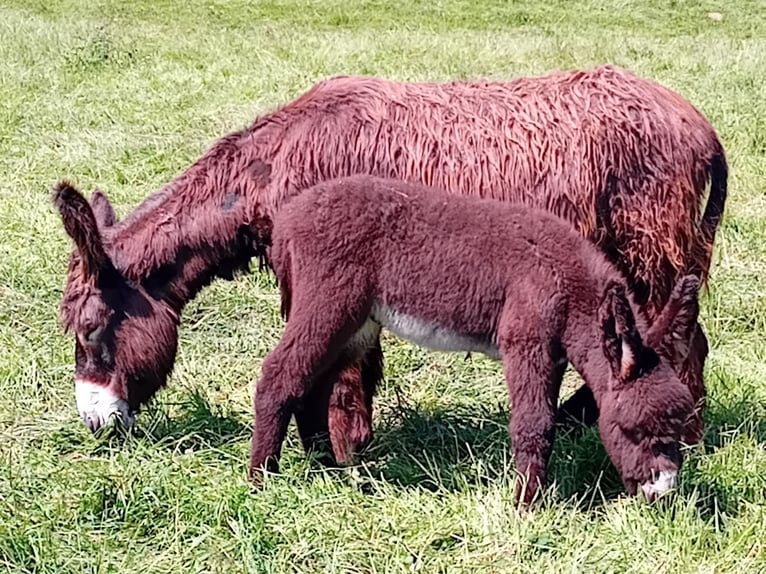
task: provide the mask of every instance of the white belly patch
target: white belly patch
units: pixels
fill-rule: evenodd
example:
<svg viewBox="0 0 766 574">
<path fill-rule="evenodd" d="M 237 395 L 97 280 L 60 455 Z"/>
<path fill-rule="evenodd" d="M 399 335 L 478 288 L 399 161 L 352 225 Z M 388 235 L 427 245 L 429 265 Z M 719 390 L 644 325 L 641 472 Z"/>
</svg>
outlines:
<svg viewBox="0 0 766 574">
<path fill-rule="evenodd" d="M 435 324 L 424 321 L 416 317 L 399 312 L 389 307 L 375 303 L 373 306 L 370 318 L 401 338 L 406 339 L 418 345 L 432 350 L 450 352 L 477 352 L 482 353 L 493 359 L 500 359 L 498 348 L 494 342 L 484 340 L 463 335 Z M 365 330 L 364 326 L 357 334 Z"/>
</svg>

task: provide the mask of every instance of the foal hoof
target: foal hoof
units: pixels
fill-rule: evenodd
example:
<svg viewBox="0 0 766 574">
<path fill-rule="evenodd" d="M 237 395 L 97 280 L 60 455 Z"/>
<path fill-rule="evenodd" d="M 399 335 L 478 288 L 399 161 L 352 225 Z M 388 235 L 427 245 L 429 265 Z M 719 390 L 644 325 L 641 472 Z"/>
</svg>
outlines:
<svg viewBox="0 0 766 574">
<path fill-rule="evenodd" d="M 264 487 L 264 473 L 262 469 L 253 469 L 251 468 L 248 473 L 248 481 L 252 491 L 262 491 Z"/>
<path fill-rule="evenodd" d="M 268 459 L 264 464 L 255 464 L 251 463 L 248 473 L 248 478 L 252 488 L 255 490 L 262 490 L 264 486 L 266 473 L 273 474 L 277 474 L 279 471 L 277 462 L 272 459 Z"/>
</svg>

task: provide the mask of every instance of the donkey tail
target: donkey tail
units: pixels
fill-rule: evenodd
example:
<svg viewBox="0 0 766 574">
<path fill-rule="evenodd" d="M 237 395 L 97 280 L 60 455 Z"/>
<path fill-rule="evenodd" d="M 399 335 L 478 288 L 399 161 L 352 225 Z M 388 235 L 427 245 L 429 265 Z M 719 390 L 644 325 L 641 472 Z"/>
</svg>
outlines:
<svg viewBox="0 0 766 574">
<path fill-rule="evenodd" d="M 715 236 L 723 215 L 727 196 L 728 174 L 728 166 L 724 150 L 720 142 L 716 139 L 716 150 L 711 158 L 709 166 L 710 180 L 710 191 L 707 202 L 700 224 L 700 235 L 694 263 L 696 274 L 701 278 L 701 283 L 707 286 L 708 275 L 711 262 Z"/>
</svg>

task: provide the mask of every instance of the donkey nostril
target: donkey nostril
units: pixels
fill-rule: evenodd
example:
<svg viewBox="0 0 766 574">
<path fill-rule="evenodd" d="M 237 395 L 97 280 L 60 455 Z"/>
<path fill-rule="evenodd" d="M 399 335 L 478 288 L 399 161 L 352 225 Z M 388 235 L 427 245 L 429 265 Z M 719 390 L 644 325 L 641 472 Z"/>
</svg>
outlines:
<svg viewBox="0 0 766 574">
<path fill-rule="evenodd" d="M 101 426 L 100 419 L 96 416 L 92 414 L 84 414 L 82 417 L 83 421 L 91 432 L 94 433 L 99 430 Z"/>
</svg>

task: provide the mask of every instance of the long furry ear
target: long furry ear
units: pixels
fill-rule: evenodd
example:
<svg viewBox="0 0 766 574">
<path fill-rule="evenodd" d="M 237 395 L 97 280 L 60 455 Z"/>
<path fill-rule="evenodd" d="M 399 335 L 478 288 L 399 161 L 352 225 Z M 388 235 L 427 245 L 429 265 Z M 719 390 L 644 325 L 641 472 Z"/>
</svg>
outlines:
<svg viewBox="0 0 766 574">
<path fill-rule="evenodd" d="M 606 287 L 604 297 L 599 309 L 599 319 L 602 326 L 602 345 L 614 377 L 621 382 L 628 381 L 634 368 L 644 355 L 644 346 L 635 324 L 635 319 L 625 292 L 625 286 L 616 281 L 611 281 Z"/>
<path fill-rule="evenodd" d="M 117 221 L 116 214 L 108 198 L 101 190 L 96 189 L 93 193 L 90 200 L 90 204 L 99 227 L 103 229 L 114 225 Z"/>
<path fill-rule="evenodd" d="M 682 364 L 689 352 L 699 313 L 698 293 L 700 286 L 700 279 L 694 275 L 686 275 L 679 280 L 674 289 L 669 300 L 647 334 L 647 344 L 669 360 L 676 366 Z"/>
<path fill-rule="evenodd" d="M 68 181 L 60 181 L 53 188 L 53 202 L 61 216 L 65 230 L 74 242 L 80 256 L 84 274 L 87 277 L 95 278 L 99 272 L 107 267 L 109 260 L 103 246 L 102 240 L 92 208 L 86 199 Z"/>
</svg>

